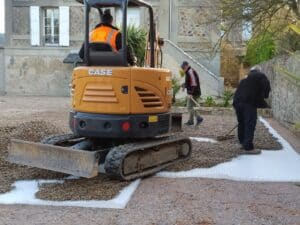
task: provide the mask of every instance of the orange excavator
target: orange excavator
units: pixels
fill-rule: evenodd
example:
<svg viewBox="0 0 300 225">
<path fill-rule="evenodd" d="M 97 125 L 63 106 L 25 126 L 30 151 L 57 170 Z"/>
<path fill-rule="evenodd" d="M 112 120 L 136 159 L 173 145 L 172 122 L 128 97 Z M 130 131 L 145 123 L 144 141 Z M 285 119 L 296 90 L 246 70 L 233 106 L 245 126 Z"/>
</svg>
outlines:
<svg viewBox="0 0 300 225">
<path fill-rule="evenodd" d="M 85 13 L 85 35 L 83 64 L 75 68 L 73 72 L 71 86 L 72 108 L 70 114 L 69 125 L 73 133 L 69 134 L 47 137 L 39 143 L 30 142 L 19 140 L 11 140 L 8 159 L 10 162 L 40 168 L 46 169 L 88 178 L 95 177 L 101 171 L 112 177 L 124 180 L 130 180 L 151 175 L 173 164 L 189 158 L 192 150 L 191 140 L 181 134 L 182 114 L 171 114 L 172 92 L 172 80 L 171 73 L 168 69 L 155 68 L 158 63 L 156 48 L 158 42 L 156 38 L 153 9 L 148 3 L 140 0 L 77 0 L 84 5 Z M 92 8 L 97 9 L 101 15 L 102 9 L 114 7 L 122 11 L 122 48 L 116 53 L 108 43 L 97 43 L 105 47 L 105 52 L 95 48 L 96 43 L 89 43 L 90 23 L 90 13 Z M 127 60 L 128 53 L 127 38 L 127 7 L 143 7 L 148 9 L 150 24 L 148 45 L 148 51 L 144 67 L 130 66 Z"/>
</svg>

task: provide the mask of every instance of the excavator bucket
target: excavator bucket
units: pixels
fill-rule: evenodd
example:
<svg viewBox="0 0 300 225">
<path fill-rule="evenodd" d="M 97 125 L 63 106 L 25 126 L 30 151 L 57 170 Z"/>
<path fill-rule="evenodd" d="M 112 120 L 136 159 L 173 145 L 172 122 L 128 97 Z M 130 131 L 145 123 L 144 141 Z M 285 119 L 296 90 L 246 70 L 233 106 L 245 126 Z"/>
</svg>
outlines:
<svg viewBox="0 0 300 225">
<path fill-rule="evenodd" d="M 98 175 L 98 165 L 99 157 L 97 152 L 92 152 L 72 149 L 68 148 L 37 143 L 18 140 L 13 139 L 10 144 L 9 149 L 8 161 L 12 163 L 20 164 L 32 167 L 35 167 L 73 175 L 81 177 L 90 178 L 94 177 Z"/>
</svg>

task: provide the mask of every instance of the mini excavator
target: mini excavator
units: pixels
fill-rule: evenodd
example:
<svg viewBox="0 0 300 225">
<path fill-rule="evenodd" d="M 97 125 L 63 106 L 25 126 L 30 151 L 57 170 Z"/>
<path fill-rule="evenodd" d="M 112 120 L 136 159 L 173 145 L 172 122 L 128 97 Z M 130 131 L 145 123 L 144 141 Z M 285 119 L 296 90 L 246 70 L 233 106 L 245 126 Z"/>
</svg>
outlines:
<svg viewBox="0 0 300 225">
<path fill-rule="evenodd" d="M 39 143 L 29 142 L 21 140 L 10 140 L 8 162 L 55 171 L 87 178 L 96 177 L 100 171 L 119 180 L 131 180 L 151 175 L 175 163 L 188 159 L 191 154 L 192 148 L 191 141 L 181 133 L 182 115 L 171 113 L 172 93 L 172 76 L 169 70 L 158 68 L 156 47 L 161 41 L 157 41 L 155 29 L 153 9 L 148 3 L 140 0 L 76 0 L 85 6 L 85 35 L 83 64 L 74 68 L 71 85 L 72 108 L 68 122 L 73 133 L 47 137 Z M 101 14 L 103 8 L 118 8 L 122 13 L 122 48 L 118 52 L 106 50 L 112 48 L 107 42 L 98 44 L 107 45 L 104 52 L 95 47 L 95 43 L 89 43 L 90 21 L 90 13 L 93 8 Z M 144 67 L 129 66 L 127 59 L 127 7 L 143 7 L 149 10 L 149 28 L 148 48 Z"/>
</svg>

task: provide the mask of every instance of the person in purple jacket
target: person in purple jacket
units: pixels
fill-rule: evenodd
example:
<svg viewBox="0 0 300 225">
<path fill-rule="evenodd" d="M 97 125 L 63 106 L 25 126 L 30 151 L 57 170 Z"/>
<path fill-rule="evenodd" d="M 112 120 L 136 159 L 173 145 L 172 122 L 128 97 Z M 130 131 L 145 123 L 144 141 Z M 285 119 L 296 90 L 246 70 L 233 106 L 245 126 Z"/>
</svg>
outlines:
<svg viewBox="0 0 300 225">
<path fill-rule="evenodd" d="M 194 125 L 194 117 L 196 120 L 196 126 L 200 125 L 203 121 L 203 119 L 199 114 L 194 108 L 196 105 L 193 99 L 196 100 L 201 96 L 201 92 L 199 75 L 197 73 L 189 64 L 188 62 L 184 61 L 181 66 L 182 69 L 185 73 L 185 83 L 182 85 L 183 89 L 187 89 L 187 105 L 189 113 L 189 120 L 184 124 L 190 126 Z"/>
</svg>

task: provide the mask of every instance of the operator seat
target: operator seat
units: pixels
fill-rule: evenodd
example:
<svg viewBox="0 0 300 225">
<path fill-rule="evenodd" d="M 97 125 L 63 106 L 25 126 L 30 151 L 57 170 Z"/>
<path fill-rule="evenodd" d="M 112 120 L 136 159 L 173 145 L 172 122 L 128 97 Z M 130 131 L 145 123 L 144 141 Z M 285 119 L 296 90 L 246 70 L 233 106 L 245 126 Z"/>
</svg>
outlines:
<svg viewBox="0 0 300 225">
<path fill-rule="evenodd" d="M 101 42 L 92 42 L 94 43 L 89 43 L 89 49 L 90 49 L 89 53 L 90 65 L 93 66 L 125 66 L 123 65 L 123 61 L 122 48 L 121 50 L 117 52 L 113 51 L 113 50 L 110 44 Z"/>
<path fill-rule="evenodd" d="M 102 42 L 92 42 L 94 43 L 89 43 L 90 52 L 91 51 L 98 51 L 109 52 L 113 52 L 113 50 L 110 44 Z"/>
</svg>

